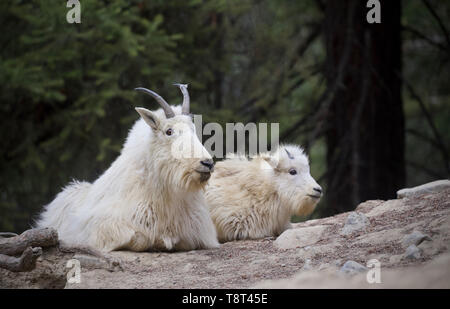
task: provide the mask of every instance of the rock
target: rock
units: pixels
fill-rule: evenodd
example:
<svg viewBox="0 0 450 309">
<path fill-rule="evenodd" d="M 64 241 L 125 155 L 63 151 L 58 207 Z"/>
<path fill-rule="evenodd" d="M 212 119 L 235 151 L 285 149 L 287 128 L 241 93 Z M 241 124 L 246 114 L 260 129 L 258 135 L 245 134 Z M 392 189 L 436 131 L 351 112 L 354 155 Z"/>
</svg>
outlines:
<svg viewBox="0 0 450 309">
<path fill-rule="evenodd" d="M 358 273 L 367 272 L 369 269 L 366 267 L 354 261 L 350 260 L 346 262 L 345 263 L 342 267 L 341 266 L 340 272 L 351 275 L 354 275 Z"/>
<path fill-rule="evenodd" d="M 431 241 L 425 241 L 421 243 L 417 246 L 425 256 L 434 256 L 440 253 L 440 252 L 444 252 L 449 249 L 448 248 L 449 241 L 441 240 L 443 239 L 439 238 L 438 239 Z"/>
<path fill-rule="evenodd" d="M 407 235 L 405 235 L 402 241 L 402 246 L 406 248 L 407 247 L 411 245 L 413 245 L 417 246 L 423 242 L 423 241 L 428 240 L 426 241 L 431 241 L 431 239 L 429 236 L 425 235 L 419 231 L 413 231 L 411 234 Z"/>
<path fill-rule="evenodd" d="M 193 263 L 188 263 L 183 267 L 183 271 L 187 273 L 188 272 L 189 272 L 195 267 L 191 264 Z"/>
<path fill-rule="evenodd" d="M 332 265 L 329 263 L 322 263 L 318 268 L 319 272 L 320 271 L 331 269 L 334 269 L 333 265 Z"/>
<path fill-rule="evenodd" d="M 403 255 L 401 254 L 397 255 L 394 255 L 389 258 L 389 260 L 390 264 L 394 264 L 395 265 L 400 263 L 403 258 Z"/>
<path fill-rule="evenodd" d="M 275 240 L 274 244 L 277 248 L 282 249 L 288 249 L 299 248 L 312 245 L 319 241 L 323 232 L 324 232 L 327 227 L 322 225 L 307 227 L 302 228 L 290 229 L 284 232 Z"/>
<path fill-rule="evenodd" d="M 82 268 L 109 268 L 109 264 L 104 260 L 93 256 L 81 254 L 75 254 L 72 259 L 75 259 L 79 261 Z"/>
<path fill-rule="evenodd" d="M 342 260 L 340 259 L 333 261 L 332 264 L 333 265 L 337 267 L 340 267 L 341 263 L 342 265 Z"/>
<path fill-rule="evenodd" d="M 369 224 L 369 220 L 368 219 L 364 214 L 356 212 L 351 212 L 348 216 L 344 227 L 341 232 L 341 235 L 348 235 L 358 231 L 362 231 L 366 229 L 366 228 Z"/>
<path fill-rule="evenodd" d="M 410 245 L 406 250 L 403 257 L 405 259 L 419 259 L 421 256 L 421 250 L 415 245 Z"/>
<path fill-rule="evenodd" d="M 397 198 L 400 198 L 416 196 L 429 193 L 439 192 L 445 189 L 450 188 L 450 180 L 446 179 L 444 180 L 440 180 L 432 182 L 422 185 L 411 188 L 405 188 L 397 191 Z"/>
<path fill-rule="evenodd" d="M 312 270 L 313 269 L 312 262 L 310 259 L 306 259 L 304 264 L 302 268 L 303 272 L 304 271 Z"/>
</svg>

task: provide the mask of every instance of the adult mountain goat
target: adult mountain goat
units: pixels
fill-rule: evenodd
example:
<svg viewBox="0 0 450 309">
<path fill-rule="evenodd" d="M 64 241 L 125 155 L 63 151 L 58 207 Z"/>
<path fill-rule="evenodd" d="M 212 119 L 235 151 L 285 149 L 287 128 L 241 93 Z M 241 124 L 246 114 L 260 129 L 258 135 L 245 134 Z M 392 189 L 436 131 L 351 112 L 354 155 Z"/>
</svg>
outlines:
<svg viewBox="0 0 450 309">
<path fill-rule="evenodd" d="M 199 248 L 213 248 L 219 245 L 213 223 L 210 218 L 204 199 L 204 187 L 214 168 L 213 160 L 196 136 L 193 122 L 189 113 L 190 100 L 186 85 L 177 84 L 183 93 L 183 104 L 172 108 L 162 97 L 150 90 L 143 88 L 135 89 L 153 96 L 162 108 L 154 112 L 141 108 L 135 108 L 141 117 L 134 125 L 130 131 L 120 155 L 104 173 L 94 183 L 82 182 L 72 182 L 47 206 L 37 222 L 37 227 L 52 227 L 56 229 L 61 240 L 68 244 L 87 246 L 104 251 L 124 249 L 135 251 L 142 251 L 151 249 L 162 250 L 189 250 Z"/>
<path fill-rule="evenodd" d="M 242 156 L 234 156 L 216 164 L 215 171 L 208 184 L 206 192 L 206 197 L 210 212 L 218 234 L 218 238 L 222 242 L 240 239 L 254 239 L 278 235 L 289 227 L 291 215 L 306 215 L 311 213 L 322 196 L 322 189 L 310 175 L 309 160 L 300 147 L 293 145 L 280 146 L 274 153 L 264 153 L 256 156 L 250 160 Z"/>
</svg>

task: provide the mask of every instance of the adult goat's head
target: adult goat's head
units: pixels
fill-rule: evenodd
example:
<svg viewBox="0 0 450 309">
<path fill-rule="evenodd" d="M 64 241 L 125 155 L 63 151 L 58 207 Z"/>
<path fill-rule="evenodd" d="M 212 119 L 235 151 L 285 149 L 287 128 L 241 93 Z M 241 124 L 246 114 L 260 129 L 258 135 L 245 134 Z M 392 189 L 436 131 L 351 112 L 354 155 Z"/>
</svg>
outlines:
<svg viewBox="0 0 450 309">
<path fill-rule="evenodd" d="M 180 186 L 188 185 L 189 186 L 203 186 L 210 176 L 214 168 L 214 163 L 211 156 L 201 143 L 198 138 L 195 131 L 195 127 L 190 114 L 190 99 L 186 84 L 174 84 L 179 87 L 183 95 L 183 101 L 180 114 L 179 109 L 174 109 L 159 95 L 153 91 L 145 88 L 136 88 L 135 90 L 146 93 L 154 98 L 162 108 L 164 115 L 140 107 L 135 109 L 153 131 L 152 146 L 152 159 L 156 168 L 174 183 Z"/>
</svg>

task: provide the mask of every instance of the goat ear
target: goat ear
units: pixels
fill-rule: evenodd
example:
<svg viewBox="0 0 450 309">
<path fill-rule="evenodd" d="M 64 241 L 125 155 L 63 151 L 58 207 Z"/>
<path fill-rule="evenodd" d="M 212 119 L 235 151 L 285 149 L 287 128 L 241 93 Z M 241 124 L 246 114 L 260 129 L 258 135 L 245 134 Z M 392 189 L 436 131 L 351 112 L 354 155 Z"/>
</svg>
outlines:
<svg viewBox="0 0 450 309">
<path fill-rule="evenodd" d="M 159 127 L 159 118 L 152 112 L 144 108 L 137 107 L 136 110 L 139 114 L 144 120 L 153 130 L 157 130 Z"/>
<path fill-rule="evenodd" d="M 263 153 L 265 154 L 261 154 L 261 157 L 265 163 L 264 166 L 269 167 L 272 169 L 275 169 L 278 165 L 278 161 L 277 156 L 275 156 L 269 153 Z"/>
</svg>

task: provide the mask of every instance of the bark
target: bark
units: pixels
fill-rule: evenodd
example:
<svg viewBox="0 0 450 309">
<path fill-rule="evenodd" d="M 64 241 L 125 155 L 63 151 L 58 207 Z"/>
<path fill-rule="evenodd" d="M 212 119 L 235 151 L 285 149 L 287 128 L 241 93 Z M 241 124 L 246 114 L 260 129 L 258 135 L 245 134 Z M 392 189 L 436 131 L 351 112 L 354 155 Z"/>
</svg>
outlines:
<svg viewBox="0 0 450 309">
<path fill-rule="evenodd" d="M 30 271 L 34 269 L 36 265 L 36 261 L 38 257 L 42 255 L 42 249 L 39 247 L 35 248 L 29 247 L 23 251 L 22 255 L 18 258 L 2 254 L 0 254 L 0 267 L 14 272 L 19 272 Z"/>
<path fill-rule="evenodd" d="M 7 238 L 0 238 L 0 254 L 12 256 L 16 255 L 21 254 L 29 247 L 46 247 L 55 246 L 58 242 L 58 236 L 57 232 L 53 229 L 47 228 L 41 229 L 31 229 L 24 232 L 18 236 Z"/>
<path fill-rule="evenodd" d="M 58 248 L 61 252 L 68 253 L 78 253 L 90 255 L 104 260 L 109 266 L 111 270 L 117 270 L 115 269 L 123 270 L 122 261 L 118 258 L 116 258 L 109 254 L 88 246 L 79 245 L 75 246 L 66 244 L 64 242 L 60 241 Z"/>
<path fill-rule="evenodd" d="M 354 0 L 344 1 L 330 0 L 326 2 L 325 33 L 327 57 L 326 74 L 329 88 L 334 89 L 327 113 L 326 141 L 327 145 L 327 204 L 326 215 L 352 210 L 360 202 L 371 199 L 384 199 L 395 198 L 396 191 L 405 185 L 404 138 L 404 120 L 401 93 L 401 28 L 400 24 L 401 10 L 401 1 L 381 1 L 381 24 L 369 24 L 366 20 L 366 15 L 369 10 L 366 6 L 366 1 Z"/>
</svg>

